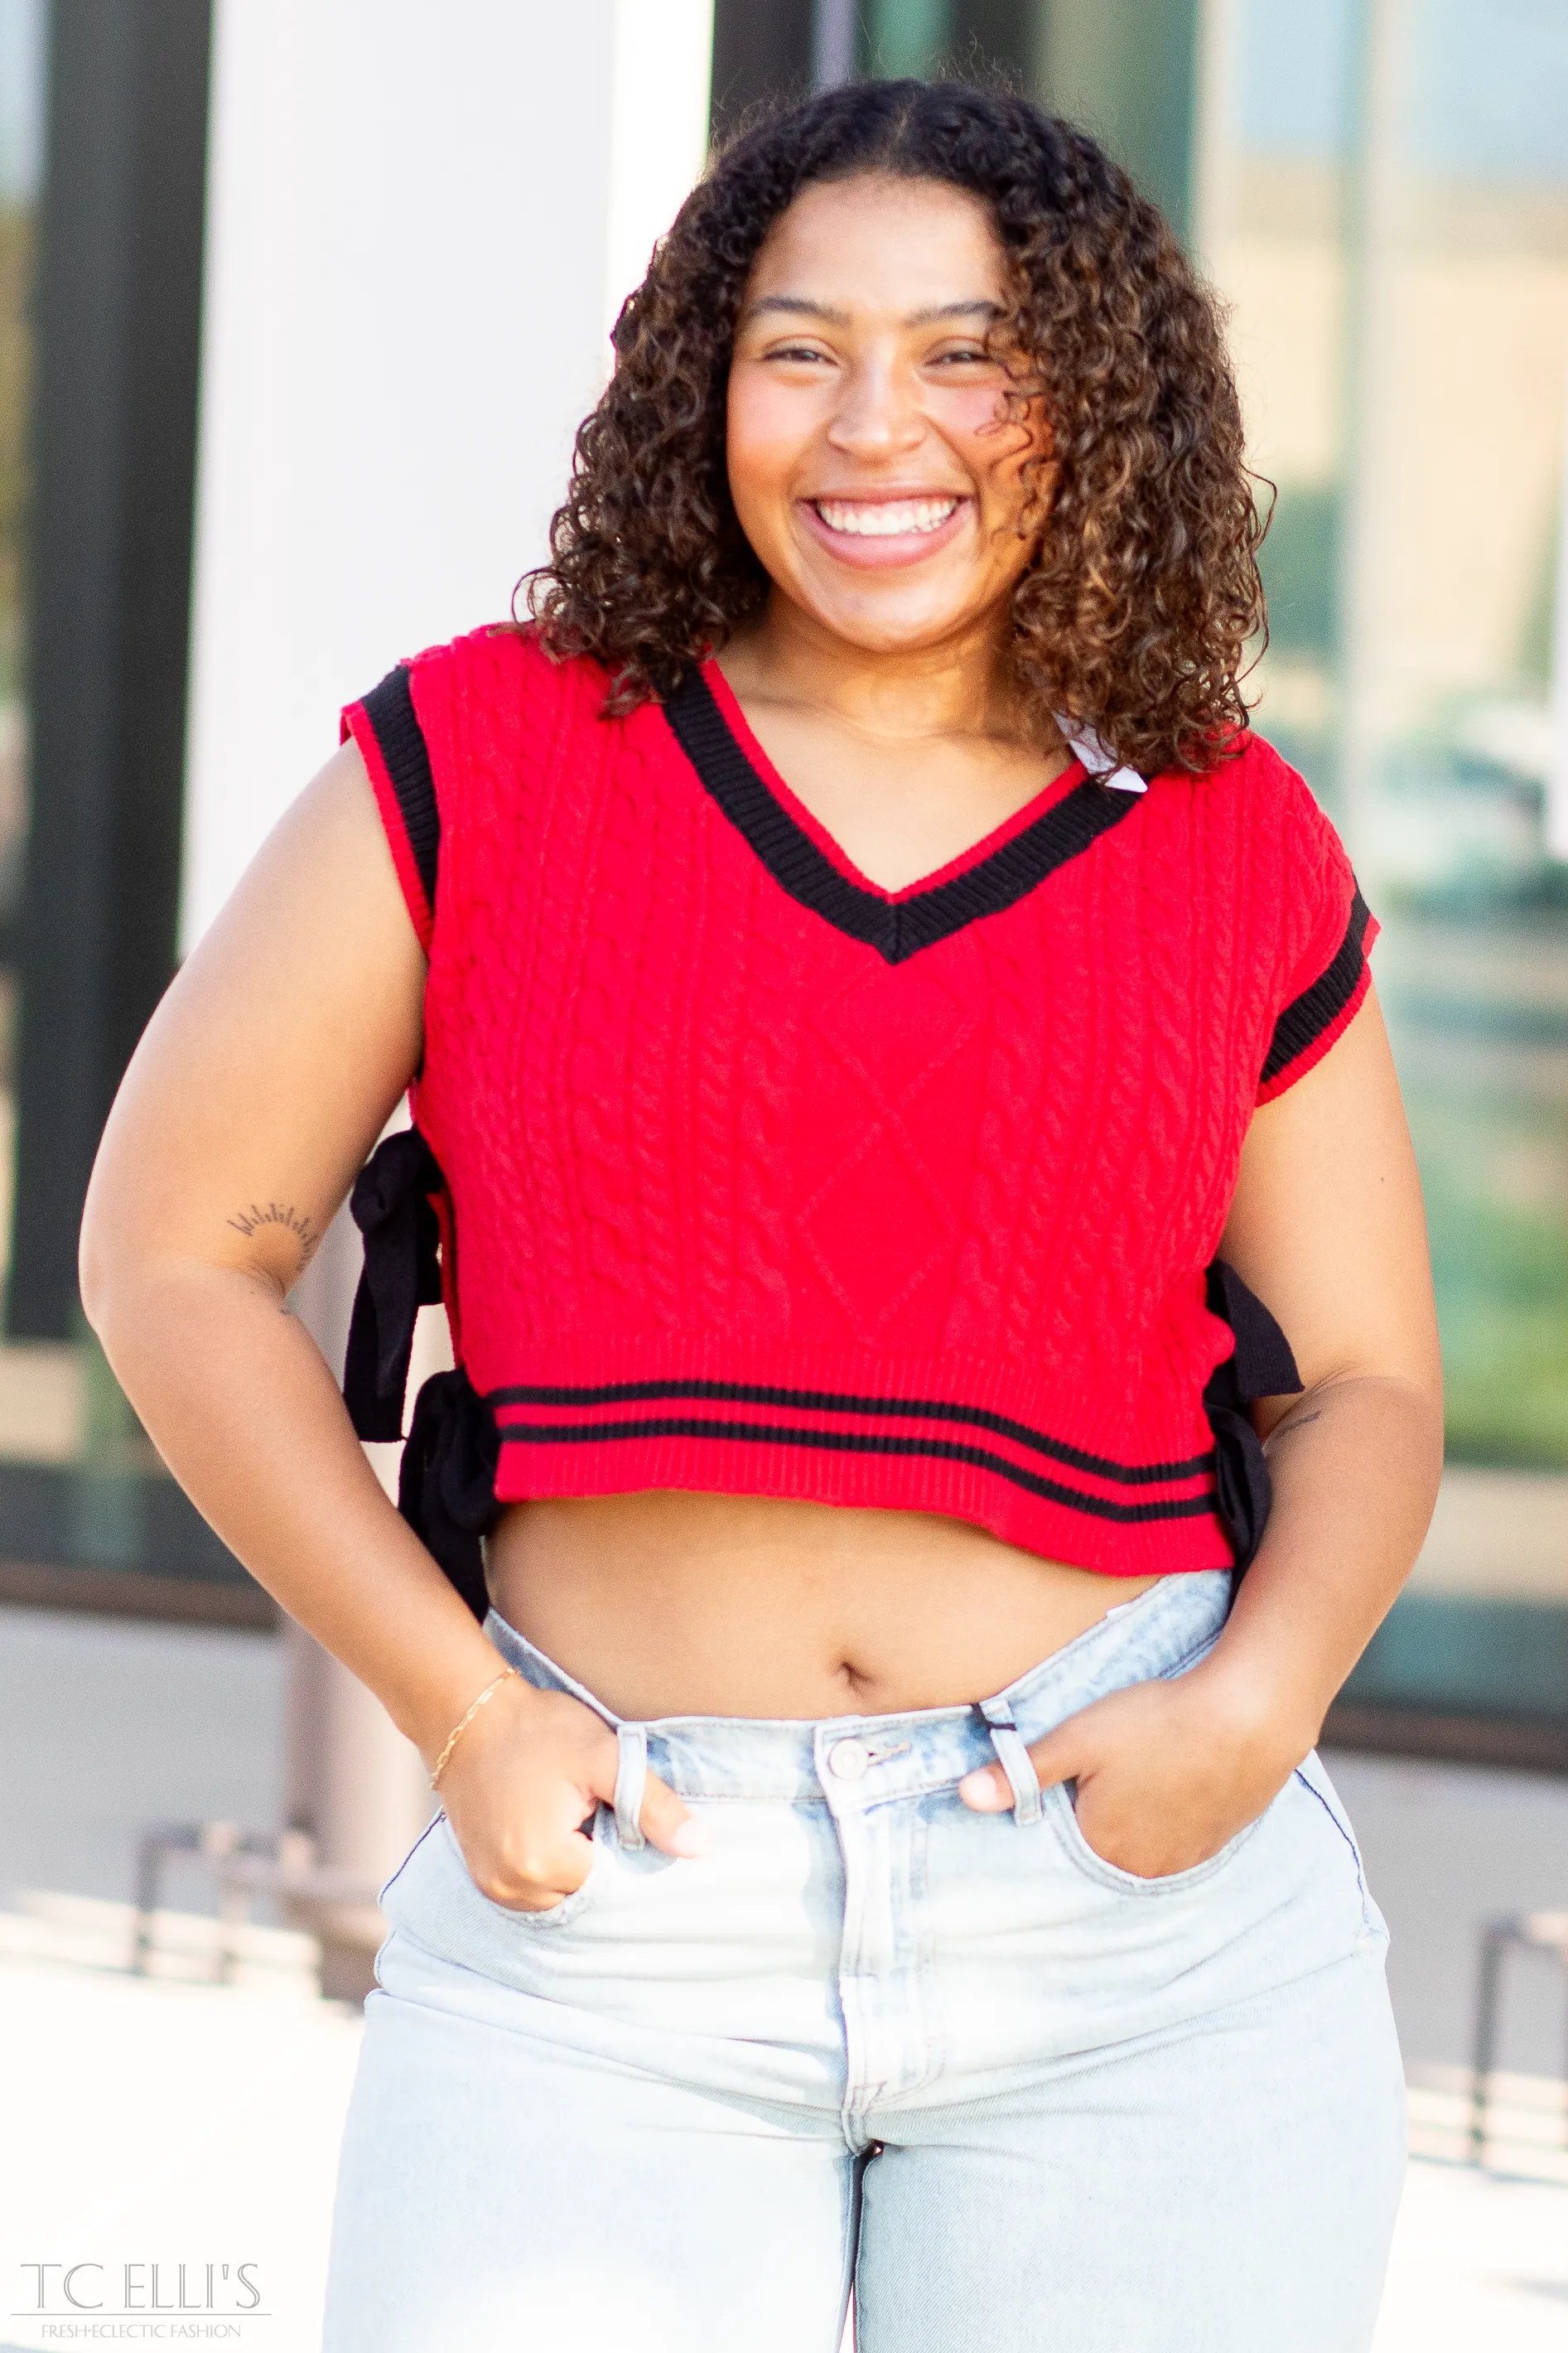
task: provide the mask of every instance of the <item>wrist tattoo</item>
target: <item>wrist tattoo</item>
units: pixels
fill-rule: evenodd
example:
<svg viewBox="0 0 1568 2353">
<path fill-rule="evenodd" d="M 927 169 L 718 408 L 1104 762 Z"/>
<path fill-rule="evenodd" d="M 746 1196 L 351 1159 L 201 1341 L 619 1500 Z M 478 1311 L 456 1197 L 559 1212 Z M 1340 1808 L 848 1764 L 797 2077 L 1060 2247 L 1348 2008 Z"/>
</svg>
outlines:
<svg viewBox="0 0 1568 2353">
<path fill-rule="evenodd" d="M 264 1228 L 271 1226 L 282 1229 L 294 1236 L 299 1245 L 298 1271 L 302 1271 L 319 1245 L 320 1234 L 309 1215 L 299 1211 L 293 1204 L 284 1205 L 273 1200 L 264 1205 L 253 1201 L 247 1208 L 228 1218 L 226 1223 L 248 1240 Z"/>
</svg>

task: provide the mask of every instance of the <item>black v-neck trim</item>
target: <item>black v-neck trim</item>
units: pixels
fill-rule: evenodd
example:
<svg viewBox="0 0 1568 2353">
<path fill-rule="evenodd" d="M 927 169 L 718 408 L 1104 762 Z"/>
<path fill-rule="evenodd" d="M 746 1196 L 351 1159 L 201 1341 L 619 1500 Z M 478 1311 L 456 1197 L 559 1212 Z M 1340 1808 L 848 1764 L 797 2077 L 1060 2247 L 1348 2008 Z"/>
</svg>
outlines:
<svg viewBox="0 0 1568 2353">
<path fill-rule="evenodd" d="M 860 887 L 845 876 L 773 794 L 737 739 L 705 678 L 690 670 L 663 705 L 669 725 L 702 785 L 786 893 L 840 931 L 873 948 L 888 964 L 897 964 L 982 918 L 1003 912 L 1134 811 L 1141 798 L 1085 779 L 1016 835 L 951 879 L 892 901 Z"/>
</svg>

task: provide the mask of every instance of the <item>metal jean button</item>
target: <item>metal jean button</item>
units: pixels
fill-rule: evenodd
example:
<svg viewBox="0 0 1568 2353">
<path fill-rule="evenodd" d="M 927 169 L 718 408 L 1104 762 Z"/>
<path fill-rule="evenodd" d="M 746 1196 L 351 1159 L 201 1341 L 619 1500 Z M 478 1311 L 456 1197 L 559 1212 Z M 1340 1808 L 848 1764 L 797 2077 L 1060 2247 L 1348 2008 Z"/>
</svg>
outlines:
<svg viewBox="0 0 1568 2353">
<path fill-rule="evenodd" d="M 837 1777 L 850 1780 L 861 1778 L 868 1769 L 871 1760 L 869 1752 L 865 1743 L 858 1738 L 845 1738 L 837 1742 L 828 1752 L 828 1764 Z"/>
</svg>

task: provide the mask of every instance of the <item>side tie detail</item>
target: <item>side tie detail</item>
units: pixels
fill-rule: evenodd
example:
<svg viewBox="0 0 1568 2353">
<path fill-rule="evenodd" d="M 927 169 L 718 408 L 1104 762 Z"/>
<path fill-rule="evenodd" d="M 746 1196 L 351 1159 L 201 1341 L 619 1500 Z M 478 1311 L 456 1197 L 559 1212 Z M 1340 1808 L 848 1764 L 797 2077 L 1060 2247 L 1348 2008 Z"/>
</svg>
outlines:
<svg viewBox="0 0 1568 2353">
<path fill-rule="evenodd" d="M 443 1297 L 437 1255 L 439 1229 L 432 1198 L 445 1189 L 442 1172 L 427 1142 L 416 1127 L 385 1137 L 361 1171 L 350 1197 L 351 1213 L 364 1240 L 364 1266 L 353 1310 L 342 1391 L 357 1434 L 363 1440 L 397 1441 L 402 1436 L 406 1386 L 417 1308 Z"/>
<path fill-rule="evenodd" d="M 491 1413 L 461 1366 L 432 1376 L 419 1389 L 400 1468 L 398 1508 L 478 1620 L 482 1623 L 489 1607 L 480 1538 L 496 1516 L 495 1478 L 500 1437 Z"/>
<path fill-rule="evenodd" d="M 1215 1440 L 1217 1513 L 1232 1543 L 1238 1572 L 1250 1564 L 1261 1542 L 1271 1507 L 1271 1480 L 1263 1446 L 1247 1408 L 1258 1398 L 1300 1393 L 1303 1387 L 1288 1339 L 1270 1312 L 1229 1265 L 1216 1258 L 1207 1269 L 1207 1310 L 1229 1325 L 1235 1336 L 1235 1349 L 1213 1370 L 1202 1397 Z"/>
</svg>

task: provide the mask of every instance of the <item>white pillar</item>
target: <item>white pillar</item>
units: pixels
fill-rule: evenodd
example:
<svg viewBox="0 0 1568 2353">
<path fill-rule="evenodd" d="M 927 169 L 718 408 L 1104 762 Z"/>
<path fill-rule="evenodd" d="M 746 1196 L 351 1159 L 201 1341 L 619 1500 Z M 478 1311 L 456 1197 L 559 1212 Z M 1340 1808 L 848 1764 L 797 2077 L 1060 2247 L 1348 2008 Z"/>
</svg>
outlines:
<svg viewBox="0 0 1568 2353">
<path fill-rule="evenodd" d="M 216 0 L 182 942 L 199 937 L 277 817 L 336 746 L 338 710 L 407 654 L 507 613 L 518 577 L 541 558 L 567 475 L 574 433 L 608 372 L 606 327 L 701 164 L 706 140 L 712 0 L 579 0 L 569 8 L 475 0 Z M 290 1630 L 289 1810 L 318 1834 L 323 1860 L 380 1878 L 416 1832 L 431 1804 L 417 1757 L 369 1694 L 298 1629 Z M 341 1366 L 358 1240 L 341 1219 L 300 1289 L 300 1309 L 329 1356 Z"/>
<path fill-rule="evenodd" d="M 814 0 L 812 33 L 813 81 L 818 90 L 835 89 L 850 81 L 855 76 L 858 10 L 854 0 Z"/>
<path fill-rule="evenodd" d="M 1393 392 L 1398 338 L 1397 294 L 1405 126 L 1411 69 L 1412 0 L 1360 0 L 1362 39 L 1346 331 L 1346 443 L 1342 475 L 1344 497 L 1339 586 L 1338 657 L 1340 692 L 1339 823 L 1365 892 L 1377 903 L 1376 839 L 1372 812 L 1398 684 L 1388 670 L 1386 557 L 1394 527 L 1389 511 L 1390 443 L 1396 427 Z"/>
<path fill-rule="evenodd" d="M 605 283 L 605 322 L 607 334 L 626 297 L 643 280 L 654 245 L 699 177 L 707 151 L 711 70 L 713 0 L 620 0 L 616 9 L 612 58 L 610 144 Z"/>
</svg>

